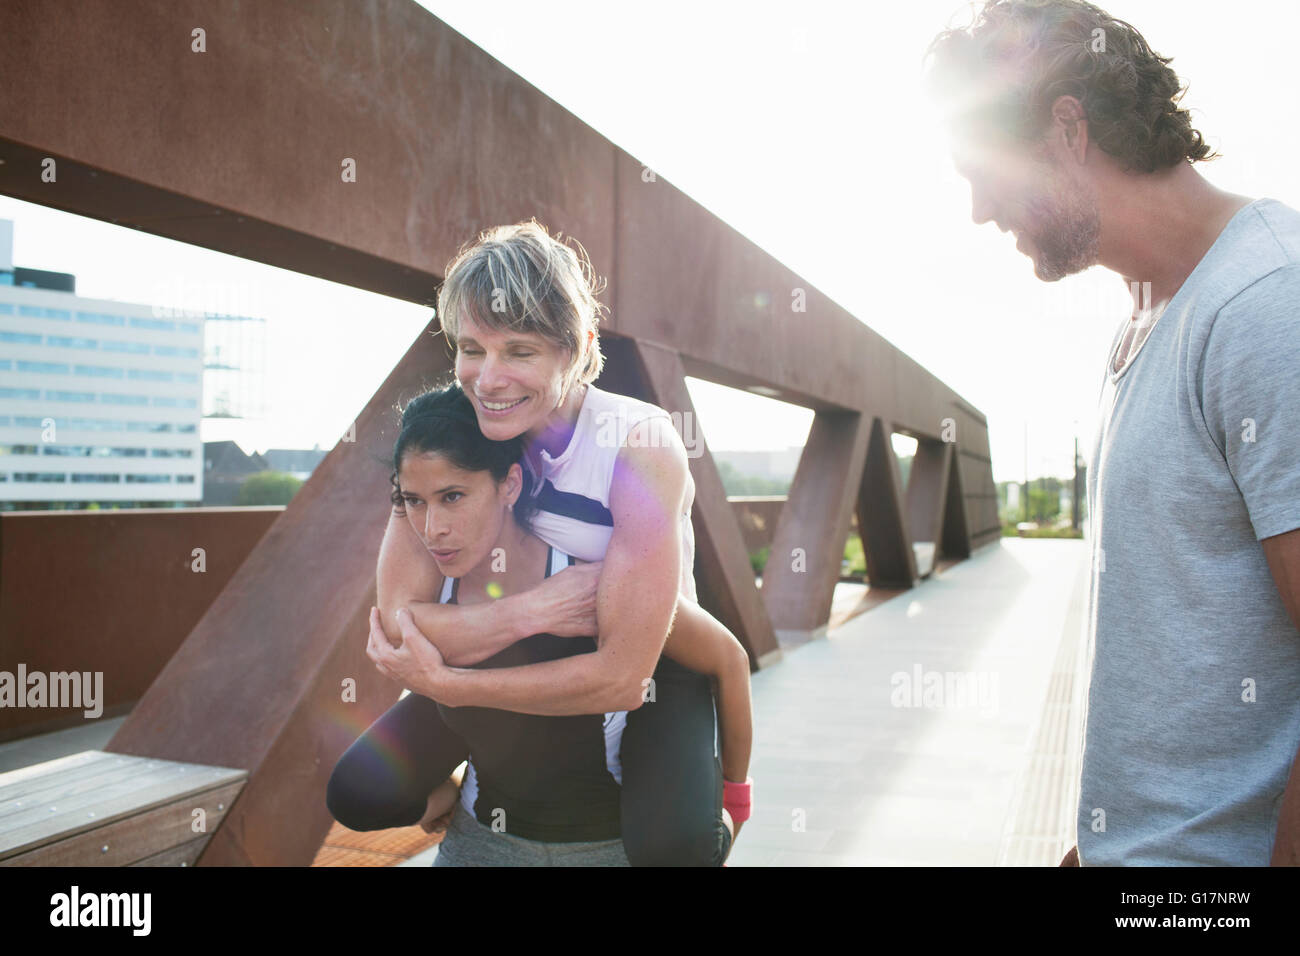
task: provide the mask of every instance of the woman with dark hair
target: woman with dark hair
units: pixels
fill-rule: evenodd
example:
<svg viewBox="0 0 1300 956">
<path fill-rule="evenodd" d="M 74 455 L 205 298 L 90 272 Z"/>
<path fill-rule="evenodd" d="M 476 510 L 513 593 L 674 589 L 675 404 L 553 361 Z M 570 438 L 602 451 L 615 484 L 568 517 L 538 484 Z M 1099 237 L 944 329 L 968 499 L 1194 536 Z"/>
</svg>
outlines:
<svg viewBox="0 0 1300 956">
<path fill-rule="evenodd" d="M 445 813 L 456 801 L 455 788 L 444 783 L 451 771 L 469 758 L 460 798 L 435 865 L 628 865 L 623 834 L 630 833 L 633 846 L 662 842 L 672 848 L 691 842 L 691 814 L 681 814 L 677 832 L 642 832 L 659 821 L 636 811 L 663 793 L 662 783 L 642 777 L 655 791 L 624 802 L 621 760 L 626 711 L 550 717 L 482 707 L 451 707 L 411 692 L 379 719 L 341 758 L 330 780 L 326 800 L 335 818 L 350 828 L 364 830 L 425 823 Z M 393 456 L 393 506 L 425 541 L 443 576 L 440 604 L 474 604 L 520 593 L 576 564 L 576 559 L 530 533 L 530 517 L 537 507 L 519 460 L 525 447 L 521 437 L 495 442 L 481 435 L 471 401 L 455 385 L 418 396 L 405 409 Z M 525 666 L 596 651 L 595 638 L 537 634 L 513 643 L 473 665 L 485 669 Z M 715 667 L 724 718 L 748 723 L 748 668 Z M 679 767 L 682 773 L 707 774 L 709 767 Z M 748 763 L 748 753 L 729 758 Z"/>
</svg>

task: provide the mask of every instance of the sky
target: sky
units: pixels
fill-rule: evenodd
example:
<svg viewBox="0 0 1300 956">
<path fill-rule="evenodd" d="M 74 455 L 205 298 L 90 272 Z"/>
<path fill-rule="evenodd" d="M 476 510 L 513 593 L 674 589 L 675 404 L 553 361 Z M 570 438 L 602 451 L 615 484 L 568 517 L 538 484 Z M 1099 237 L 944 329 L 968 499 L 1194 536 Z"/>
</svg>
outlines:
<svg viewBox="0 0 1300 956">
<path fill-rule="evenodd" d="M 1107 346 L 1130 306 L 1122 279 L 1099 267 L 1053 284 L 1038 281 L 1011 234 L 971 222 L 969 186 L 953 169 L 944 133 L 920 89 L 921 54 L 938 29 L 968 17 L 968 4 L 937 0 L 901 3 L 629 2 L 573 0 L 561 5 L 511 0 L 424 0 L 420 4 L 780 260 L 950 385 L 989 418 L 994 475 L 999 481 L 1070 472 L 1075 434 L 1087 451 Z M 0 218 L 15 219 L 14 258 L 17 265 L 76 273 L 80 295 L 265 316 L 268 320 L 267 420 L 259 422 L 204 421 L 203 440 L 235 439 L 245 448 L 332 446 L 430 317 L 426 308 L 0 196 Z M 1300 5 L 1286 0 L 1241 0 L 1229 8 L 1202 0 L 1114 0 L 1104 8 L 1135 25 L 1190 86 L 1182 102 L 1222 159 L 1196 165 L 1213 185 L 1300 208 L 1299 131 L 1288 121 L 1293 45 L 1300 36 Z M 711 448 L 780 448 L 804 443 L 811 412 L 692 380 L 702 430 Z"/>
</svg>

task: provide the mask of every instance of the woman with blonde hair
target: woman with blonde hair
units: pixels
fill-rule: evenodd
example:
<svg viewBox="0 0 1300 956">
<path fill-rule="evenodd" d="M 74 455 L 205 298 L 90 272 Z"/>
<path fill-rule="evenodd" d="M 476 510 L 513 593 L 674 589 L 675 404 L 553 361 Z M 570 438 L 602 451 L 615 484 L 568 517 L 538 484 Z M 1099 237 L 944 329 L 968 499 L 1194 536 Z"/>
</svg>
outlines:
<svg viewBox="0 0 1300 956">
<path fill-rule="evenodd" d="M 496 442 L 522 438 L 530 488 L 532 533 L 552 547 L 589 564 L 566 567 L 533 588 L 510 594 L 487 592 L 488 600 L 453 604 L 437 601 L 446 577 L 463 576 L 461 547 L 430 521 L 420 528 L 395 511 L 384 537 L 378 569 L 378 599 L 368 652 L 380 670 L 422 696 L 451 708 L 471 707 L 545 716 L 627 713 L 621 744 L 623 842 L 632 865 L 720 865 L 729 851 L 735 823 L 749 816 L 751 724 L 748 693 L 748 658 L 738 641 L 695 602 L 691 509 L 694 493 L 684 448 L 665 410 L 594 386 L 603 366 L 597 327 L 602 308 L 587 257 L 533 221 L 487 231 L 451 261 L 437 302 L 443 330 L 456 350 L 456 379 L 469 399 L 483 436 Z M 512 667 L 473 666 L 538 633 L 567 637 L 596 636 L 595 651 Z M 743 671 L 745 692 L 723 702 L 721 746 L 708 675 Z M 492 839 L 481 821 L 464 838 Z M 507 569 L 512 555 L 503 547 L 495 558 Z"/>
</svg>

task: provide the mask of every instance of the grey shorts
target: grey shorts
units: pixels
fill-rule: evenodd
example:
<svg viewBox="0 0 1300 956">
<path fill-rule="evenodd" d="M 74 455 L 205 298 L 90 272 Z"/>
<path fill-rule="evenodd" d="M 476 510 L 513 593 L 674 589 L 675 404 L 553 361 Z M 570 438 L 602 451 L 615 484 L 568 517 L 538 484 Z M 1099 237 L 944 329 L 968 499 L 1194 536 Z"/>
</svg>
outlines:
<svg viewBox="0 0 1300 956">
<path fill-rule="evenodd" d="M 552 843 L 524 839 L 510 834 L 497 832 L 475 819 L 458 803 L 432 865 L 436 867 L 507 866 L 630 866 L 621 839 L 591 842 Z"/>
</svg>

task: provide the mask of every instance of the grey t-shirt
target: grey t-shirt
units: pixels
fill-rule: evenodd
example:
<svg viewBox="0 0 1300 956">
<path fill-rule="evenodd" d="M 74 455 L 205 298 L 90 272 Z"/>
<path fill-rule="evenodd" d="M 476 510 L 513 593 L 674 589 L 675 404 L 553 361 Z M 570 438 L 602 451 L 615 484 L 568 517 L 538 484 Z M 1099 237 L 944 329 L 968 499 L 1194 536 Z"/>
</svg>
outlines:
<svg viewBox="0 0 1300 956">
<path fill-rule="evenodd" d="M 1116 376 L 1108 358 L 1088 481 L 1093 556 L 1089 621 L 1093 653 L 1077 836 L 1082 865 L 1268 865 L 1283 791 L 1300 743 L 1300 635 L 1286 613 L 1259 541 L 1300 527 L 1300 213 L 1272 199 L 1258 199 L 1238 211 L 1168 305 L 1133 360 Z"/>
</svg>

